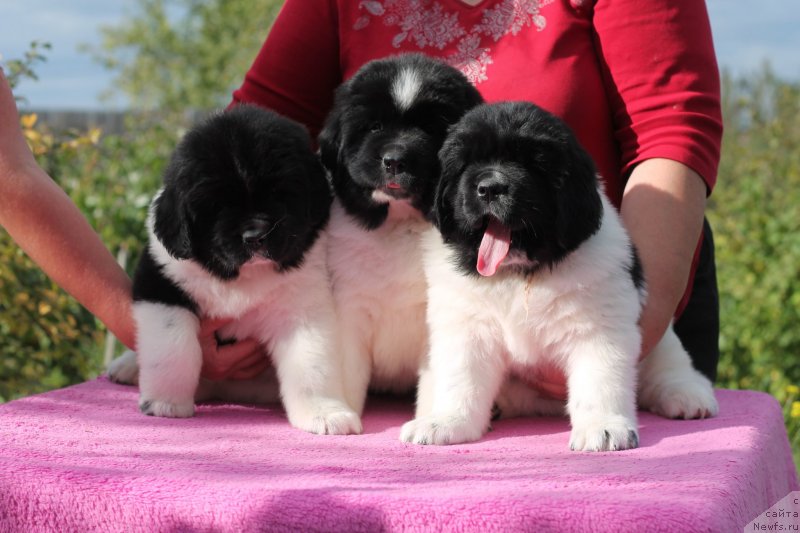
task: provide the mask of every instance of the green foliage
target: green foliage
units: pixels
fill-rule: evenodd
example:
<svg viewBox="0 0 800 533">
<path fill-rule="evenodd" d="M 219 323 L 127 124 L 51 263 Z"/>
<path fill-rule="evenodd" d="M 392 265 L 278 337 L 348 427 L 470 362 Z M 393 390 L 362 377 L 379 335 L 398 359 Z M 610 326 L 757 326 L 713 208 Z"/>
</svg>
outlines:
<svg viewBox="0 0 800 533">
<path fill-rule="evenodd" d="M 29 48 L 21 59 L 12 59 L 7 61 L 5 65 L 6 75 L 8 83 L 13 90 L 22 78 L 38 79 L 34 67 L 38 63 L 42 62 L 46 60 L 46 51 L 51 50 L 51 44 L 47 42 L 37 41 L 31 41 Z"/>
<path fill-rule="evenodd" d="M 0 239 L 0 336 L 4 339 L 0 349 L 0 402 L 33 393 L 60 387 L 80 381 L 96 372 L 98 333 L 94 318 L 43 274 L 16 246 L 6 233 L 1 232 Z"/>
<path fill-rule="evenodd" d="M 108 68 L 118 72 L 115 89 L 126 95 L 136 108 L 165 111 L 204 110 L 219 107 L 228 103 L 231 91 L 239 85 L 262 43 L 274 18 L 283 2 L 279 0 L 139 0 L 134 13 L 118 24 L 102 27 L 103 42 L 100 49 L 92 50 L 94 57 Z"/>
<path fill-rule="evenodd" d="M 710 200 L 709 218 L 715 230 L 722 324 L 721 339 L 722 358 L 719 373 L 719 385 L 724 387 L 758 389 L 771 393 L 784 403 L 787 425 L 795 453 L 796 464 L 800 465 L 800 407 L 797 403 L 797 387 L 800 383 L 800 84 L 778 80 L 766 66 L 759 74 L 736 80 L 724 75 L 723 83 L 725 131 L 719 183 Z"/>
</svg>

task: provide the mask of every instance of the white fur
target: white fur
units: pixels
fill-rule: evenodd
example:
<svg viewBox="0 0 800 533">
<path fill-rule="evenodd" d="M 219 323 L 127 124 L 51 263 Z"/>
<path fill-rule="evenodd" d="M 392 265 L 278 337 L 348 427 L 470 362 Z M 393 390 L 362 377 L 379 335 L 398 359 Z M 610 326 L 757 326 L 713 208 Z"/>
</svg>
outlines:
<svg viewBox="0 0 800 533">
<path fill-rule="evenodd" d="M 335 199 L 329 225 L 328 260 L 339 323 L 341 355 L 344 359 L 344 382 L 348 402 L 358 412 L 362 411 L 368 387 L 393 392 L 410 392 L 416 384 L 419 365 L 427 350 L 427 330 L 425 320 L 426 287 L 421 258 L 420 237 L 430 226 L 418 211 L 403 201 L 389 201 L 389 217 L 378 229 L 367 231 L 348 215 Z"/>
<path fill-rule="evenodd" d="M 171 256 L 153 233 L 152 212 L 148 222 L 150 250 L 166 275 L 195 299 L 204 316 L 236 319 L 221 332 L 223 337 L 258 339 L 272 357 L 279 378 L 280 392 L 290 423 L 309 432 L 335 434 L 358 433 L 362 430 L 359 418 L 346 404 L 341 383 L 341 362 L 336 356 L 335 312 L 325 263 L 326 235 L 322 234 L 306 253 L 302 267 L 279 273 L 273 262 L 256 260 L 243 266 L 236 280 L 224 281 L 212 276 L 193 260 L 180 260 Z M 139 350 L 141 406 L 152 406 L 152 414 L 163 416 L 191 416 L 202 360 L 197 334 L 199 323 L 194 314 L 184 309 L 138 301 L 133 308 L 138 328 L 137 343 Z M 270 391 L 258 397 L 270 396 Z"/>
<path fill-rule="evenodd" d="M 202 362 L 202 351 L 198 340 L 199 320 L 195 314 L 184 308 L 149 302 L 134 302 L 133 313 L 137 326 L 137 348 L 139 352 L 139 372 L 140 406 L 144 412 L 157 416 L 172 417 L 188 417 L 194 415 L 194 396 L 200 374 Z"/>
<path fill-rule="evenodd" d="M 538 369 L 556 366 L 567 374 L 569 397 L 566 407 L 572 423 L 570 447 L 579 450 L 614 450 L 637 446 L 638 438 L 636 418 L 636 365 L 642 339 L 637 325 L 643 294 L 636 290 L 626 268 L 630 263 L 629 240 L 614 209 L 603 195 L 604 214 L 600 230 L 552 270 L 545 268 L 528 277 L 518 274 L 518 258 L 489 278 L 468 277 L 454 270 L 451 250 L 444 246 L 439 232 L 433 229 L 424 236 L 424 264 L 429 286 L 427 319 L 430 331 L 430 353 L 420 379 L 416 418 L 403 426 L 400 440 L 424 444 L 446 444 L 478 440 L 488 429 L 493 402 L 497 401 L 505 414 L 523 414 L 554 411 L 553 402 L 539 402 L 534 393 L 517 382 L 534 380 Z M 671 329 L 643 366 L 640 396 L 644 407 L 669 416 L 710 416 L 718 411 L 710 382 L 692 368 L 689 359 Z"/>
<path fill-rule="evenodd" d="M 394 80 L 391 89 L 391 93 L 396 106 L 401 112 L 409 109 L 414 103 L 421 88 L 422 81 L 416 69 L 410 68 L 404 68 L 397 76 Z"/>
</svg>

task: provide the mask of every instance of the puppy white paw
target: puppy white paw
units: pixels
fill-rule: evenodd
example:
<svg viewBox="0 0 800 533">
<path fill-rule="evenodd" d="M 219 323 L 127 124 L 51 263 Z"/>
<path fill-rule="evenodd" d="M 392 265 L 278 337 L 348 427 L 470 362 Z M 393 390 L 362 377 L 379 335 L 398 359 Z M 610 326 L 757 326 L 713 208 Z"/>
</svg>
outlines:
<svg viewBox="0 0 800 533">
<path fill-rule="evenodd" d="M 615 451 L 636 448 L 639 444 L 638 430 L 636 422 L 619 415 L 613 415 L 602 419 L 579 423 L 573 422 L 569 445 L 572 451 Z"/>
<path fill-rule="evenodd" d="M 487 429 L 480 424 L 472 423 L 462 416 L 427 415 L 405 423 L 401 430 L 400 441 L 424 445 L 445 445 L 476 441 L 482 437 Z"/>
<path fill-rule="evenodd" d="M 135 351 L 127 350 L 120 356 L 112 361 L 109 365 L 107 371 L 108 378 L 113 382 L 123 384 L 134 385 L 138 384 L 138 377 L 139 371 Z"/>
<path fill-rule="evenodd" d="M 718 404 L 713 391 L 713 387 L 707 379 L 698 374 L 690 379 L 672 380 L 661 384 L 657 389 L 643 391 L 642 407 L 654 413 L 667 418 L 678 418 L 685 419 L 708 418 L 717 415 L 719 410 Z"/>
<path fill-rule="evenodd" d="M 336 403 L 316 406 L 299 415 L 290 416 L 290 423 L 297 428 L 312 433 L 324 435 L 337 435 L 358 434 L 362 433 L 362 424 L 359 416 L 350 408 L 341 404 Z"/>
<path fill-rule="evenodd" d="M 194 416 L 195 407 L 193 402 L 172 402 L 157 400 L 141 398 L 139 402 L 139 407 L 141 412 L 149 416 L 165 417 L 170 418 L 186 418 Z"/>
</svg>

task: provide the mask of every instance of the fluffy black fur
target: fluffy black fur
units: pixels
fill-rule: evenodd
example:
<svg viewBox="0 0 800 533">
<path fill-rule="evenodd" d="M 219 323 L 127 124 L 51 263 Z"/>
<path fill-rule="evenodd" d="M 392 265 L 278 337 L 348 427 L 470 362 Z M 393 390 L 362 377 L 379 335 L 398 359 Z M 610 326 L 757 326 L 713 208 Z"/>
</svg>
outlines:
<svg viewBox="0 0 800 533">
<path fill-rule="evenodd" d="M 446 243 L 457 251 L 458 265 L 465 273 L 477 274 L 475 267 L 480 241 L 492 217 L 511 230 L 511 251 L 525 252 L 530 264 L 522 269 L 529 273 L 543 267 L 551 267 L 563 259 L 599 229 L 603 211 L 594 163 L 566 125 L 560 119 L 531 103 L 507 102 L 498 104 L 485 104 L 472 109 L 453 127 L 439 154 L 442 168 L 442 176 L 436 193 L 434 221 L 440 230 Z"/>
<path fill-rule="evenodd" d="M 372 200 L 372 192 L 379 190 L 395 198 L 407 198 L 412 205 L 427 215 L 431 207 L 439 168 L 437 153 L 445 138 L 448 127 L 454 123 L 469 109 L 482 102 L 482 97 L 460 71 L 438 60 L 419 54 L 406 54 L 368 63 L 337 89 L 334 106 L 319 137 L 320 150 L 323 163 L 330 173 L 333 186 L 345 209 L 367 229 L 378 228 L 387 217 L 389 205 Z M 392 96 L 391 86 L 405 69 L 412 69 L 422 81 L 422 86 L 413 103 L 407 110 L 399 109 Z"/>
<path fill-rule="evenodd" d="M 213 276 L 223 280 L 232 280 L 238 277 L 241 266 L 258 255 L 273 260 L 281 271 L 298 267 L 328 220 L 332 195 L 319 159 L 312 150 L 310 137 L 302 126 L 277 114 L 252 106 L 241 105 L 213 116 L 191 129 L 179 143 L 164 174 L 162 192 L 153 206 L 155 236 L 175 259 L 194 260 Z M 161 302 L 194 309 L 192 299 L 167 278 L 148 248 L 139 263 L 134 280 L 134 299 Z"/>
</svg>

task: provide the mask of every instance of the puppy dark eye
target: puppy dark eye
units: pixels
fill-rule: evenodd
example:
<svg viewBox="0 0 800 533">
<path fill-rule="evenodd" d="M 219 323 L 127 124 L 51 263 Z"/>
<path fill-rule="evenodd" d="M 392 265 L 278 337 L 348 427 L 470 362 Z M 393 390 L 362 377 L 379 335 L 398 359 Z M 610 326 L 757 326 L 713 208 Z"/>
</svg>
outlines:
<svg viewBox="0 0 800 533">
<path fill-rule="evenodd" d="M 373 122 L 370 126 L 370 131 L 373 132 L 377 132 L 381 131 L 383 127 L 382 123 L 375 121 L 377 122 Z"/>
</svg>

